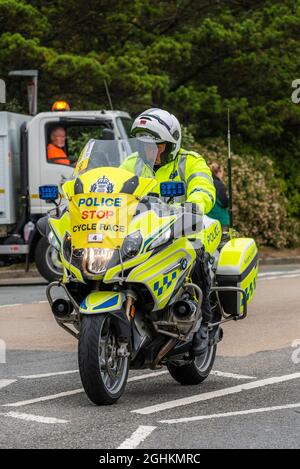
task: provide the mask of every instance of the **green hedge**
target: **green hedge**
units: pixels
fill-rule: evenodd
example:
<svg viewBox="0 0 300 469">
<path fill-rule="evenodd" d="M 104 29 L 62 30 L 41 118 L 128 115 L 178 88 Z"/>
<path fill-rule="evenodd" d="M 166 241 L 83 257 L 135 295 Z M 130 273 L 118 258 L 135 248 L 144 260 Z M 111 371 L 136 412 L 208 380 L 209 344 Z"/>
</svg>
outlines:
<svg viewBox="0 0 300 469">
<path fill-rule="evenodd" d="M 274 164 L 272 160 L 266 156 L 240 155 L 232 154 L 232 176 L 233 198 L 233 214 L 234 226 L 241 235 L 254 237 L 257 243 L 262 246 L 268 246 L 276 248 L 293 247 L 300 245 L 300 222 L 290 217 L 288 211 L 289 201 L 284 197 L 281 180 L 276 178 Z M 192 148 L 202 154 L 210 165 L 214 161 L 221 162 L 225 170 L 224 181 L 227 185 L 227 146 L 221 141 L 202 145 L 192 142 L 192 138 L 185 133 L 185 143 L 188 139 Z"/>
</svg>

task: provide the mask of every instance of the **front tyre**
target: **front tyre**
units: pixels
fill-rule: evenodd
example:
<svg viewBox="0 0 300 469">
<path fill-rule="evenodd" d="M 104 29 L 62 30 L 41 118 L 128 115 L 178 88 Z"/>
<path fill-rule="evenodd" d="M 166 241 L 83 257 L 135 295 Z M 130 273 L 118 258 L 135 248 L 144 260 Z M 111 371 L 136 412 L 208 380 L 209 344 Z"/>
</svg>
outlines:
<svg viewBox="0 0 300 469">
<path fill-rule="evenodd" d="M 207 351 L 202 355 L 195 357 L 192 362 L 185 365 L 180 366 L 173 363 L 168 363 L 167 367 L 172 377 L 178 382 L 183 385 L 197 385 L 204 381 L 209 375 L 214 363 L 217 349 L 217 345 L 213 345 L 208 347 Z"/>
<path fill-rule="evenodd" d="M 38 270 L 42 277 L 51 282 L 58 280 L 62 277 L 63 273 L 62 265 L 60 261 L 58 252 L 56 251 L 54 247 L 50 245 L 46 237 L 41 237 L 38 242 L 35 251 L 35 263 Z"/>
<path fill-rule="evenodd" d="M 128 357 L 119 357 L 117 354 L 118 347 L 116 334 L 111 319 L 110 315 L 101 314 L 93 316 L 83 316 L 81 323 L 78 350 L 78 356 L 79 368 L 82 384 L 87 395 L 92 402 L 97 405 L 109 405 L 115 403 L 121 396 L 124 392 L 127 380 L 129 368 L 129 362 Z"/>
</svg>

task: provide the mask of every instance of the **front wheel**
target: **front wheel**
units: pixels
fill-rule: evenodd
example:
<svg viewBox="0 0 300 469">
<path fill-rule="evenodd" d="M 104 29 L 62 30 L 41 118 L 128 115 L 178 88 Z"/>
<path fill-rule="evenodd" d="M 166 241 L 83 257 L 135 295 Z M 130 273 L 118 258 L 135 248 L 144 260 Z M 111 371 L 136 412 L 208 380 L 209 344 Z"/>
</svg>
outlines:
<svg viewBox="0 0 300 469">
<path fill-rule="evenodd" d="M 60 261 L 58 252 L 56 251 L 54 247 L 50 245 L 46 237 L 39 238 L 39 240 L 35 250 L 35 263 L 38 270 L 41 275 L 47 280 L 51 282 L 58 280 L 62 277 L 63 273 L 62 265 Z"/>
<path fill-rule="evenodd" d="M 128 357 L 122 357 L 117 355 L 118 347 L 117 338 L 110 315 L 101 314 L 93 316 L 82 316 L 79 338 L 78 353 L 79 368 L 82 384 L 87 395 L 92 402 L 97 405 L 109 405 L 115 403 L 121 396 L 124 392 L 127 380 L 129 368 L 129 362 Z"/>
<path fill-rule="evenodd" d="M 214 363 L 217 349 L 217 345 L 213 345 L 208 347 L 207 351 L 202 355 L 195 357 L 192 362 L 185 365 L 180 366 L 173 363 L 168 363 L 167 367 L 171 375 L 175 380 L 181 384 L 186 385 L 197 385 L 204 381 L 209 375 Z"/>
</svg>

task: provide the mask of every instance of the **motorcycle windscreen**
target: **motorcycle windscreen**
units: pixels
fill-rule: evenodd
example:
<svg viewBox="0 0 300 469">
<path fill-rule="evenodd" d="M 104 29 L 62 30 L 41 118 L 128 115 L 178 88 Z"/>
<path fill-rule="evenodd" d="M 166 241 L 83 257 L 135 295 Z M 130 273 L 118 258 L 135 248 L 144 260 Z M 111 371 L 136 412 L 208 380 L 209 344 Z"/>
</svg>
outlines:
<svg viewBox="0 0 300 469">
<path fill-rule="evenodd" d="M 160 146 L 154 139 L 149 137 L 148 139 L 142 138 L 134 138 L 119 140 L 98 140 L 92 139 L 87 143 L 81 152 L 74 170 L 73 177 L 81 176 L 85 172 L 96 168 L 109 167 L 120 168 L 126 170 L 139 177 L 150 178 L 154 178 L 154 174 L 153 169 L 160 152 L 159 150 Z"/>
<path fill-rule="evenodd" d="M 83 149 L 79 157 L 72 179 L 63 184 L 63 190 L 65 197 L 69 200 L 74 194 L 91 192 L 120 193 L 133 194 L 141 198 L 151 191 L 159 194 L 159 188 L 155 179 L 153 168 L 159 153 L 159 145 L 151 140 L 146 142 L 136 138 L 131 139 L 107 141 L 105 140 L 90 140 Z"/>
<path fill-rule="evenodd" d="M 128 227 L 136 211 L 139 200 L 133 195 L 122 193 L 102 193 L 92 193 L 78 194 L 72 197 L 69 203 L 72 243 L 73 249 L 94 248 L 102 248 L 115 249 L 121 247 L 122 243 L 128 232 Z"/>
</svg>

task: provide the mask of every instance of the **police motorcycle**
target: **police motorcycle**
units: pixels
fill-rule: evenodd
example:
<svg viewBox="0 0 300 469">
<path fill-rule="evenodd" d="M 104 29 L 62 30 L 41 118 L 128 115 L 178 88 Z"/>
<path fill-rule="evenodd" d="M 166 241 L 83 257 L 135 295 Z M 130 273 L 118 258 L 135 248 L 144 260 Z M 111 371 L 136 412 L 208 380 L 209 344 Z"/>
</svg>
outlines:
<svg viewBox="0 0 300 469">
<path fill-rule="evenodd" d="M 94 139 L 87 143 L 80 156 L 72 178 L 63 184 L 61 196 L 57 186 L 40 186 L 40 199 L 55 203 L 59 196 L 64 202 L 39 223 L 39 229 L 58 252 L 63 266 L 63 275 L 59 282 L 50 283 L 47 288 L 47 297 L 57 324 L 78 339 L 78 358 L 80 375 L 85 392 L 91 401 L 97 405 L 112 404 L 120 398 L 125 390 L 129 369 L 157 369 L 166 366 L 173 378 L 181 384 L 197 385 L 207 378 L 213 366 L 218 342 L 222 339 L 221 324 L 226 321 L 244 319 L 247 314 L 247 305 L 252 300 L 255 290 L 258 265 L 255 241 L 249 238 L 236 238 L 221 242 L 222 231 L 219 222 L 186 209 L 175 201 L 186 192 L 184 182 L 163 182 L 158 189 L 153 170 L 157 148 L 153 142 L 153 161 L 145 158 L 143 143 L 136 139 L 103 141 Z M 210 294 L 213 319 L 209 327 L 209 346 L 202 355 L 194 357 L 191 351 L 193 336 L 200 326 L 202 294 L 201 288 L 193 282 L 191 278 L 196 259 L 196 249 L 201 249 L 207 259 L 212 283 Z M 135 159 L 134 169 L 126 163 Z"/>
</svg>

